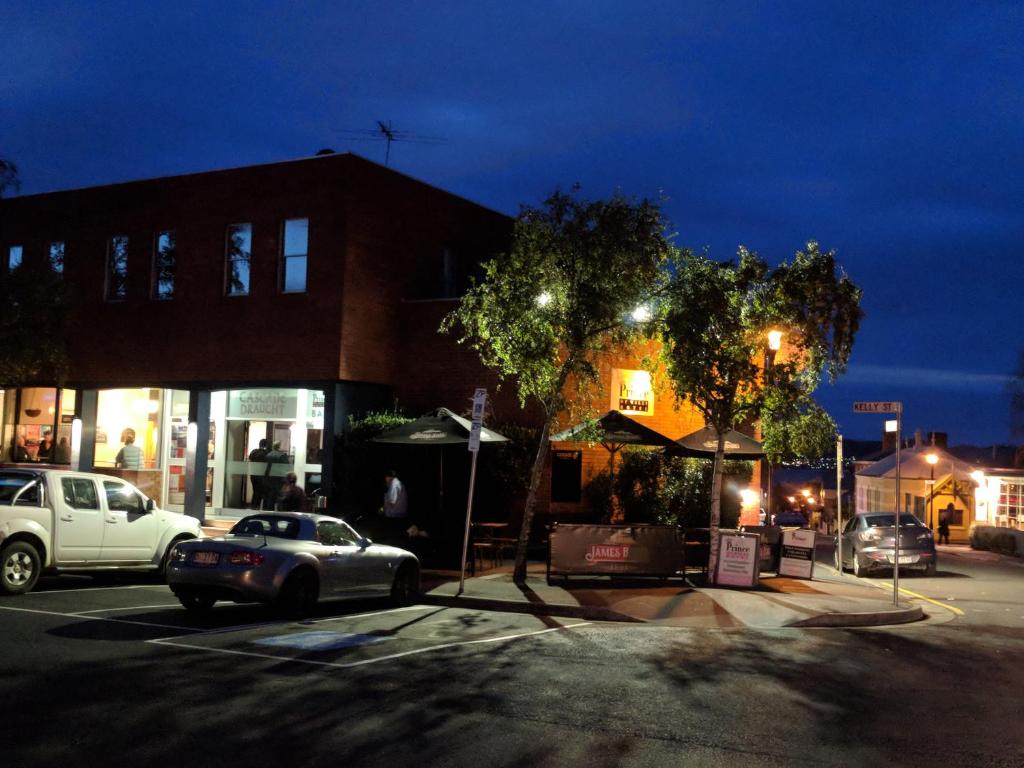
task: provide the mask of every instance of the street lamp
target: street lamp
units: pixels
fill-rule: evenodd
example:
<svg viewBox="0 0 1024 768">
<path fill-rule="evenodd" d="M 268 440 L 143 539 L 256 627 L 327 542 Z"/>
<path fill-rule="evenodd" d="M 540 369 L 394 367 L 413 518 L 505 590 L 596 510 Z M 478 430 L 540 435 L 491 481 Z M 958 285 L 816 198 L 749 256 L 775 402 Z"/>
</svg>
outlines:
<svg viewBox="0 0 1024 768">
<path fill-rule="evenodd" d="M 935 491 L 934 486 L 934 468 L 939 459 L 938 454 L 931 452 L 925 455 L 926 460 L 930 466 L 930 475 L 929 484 L 930 488 L 929 495 L 928 518 L 928 527 L 932 530 L 933 524 L 933 507 Z"/>
<path fill-rule="evenodd" d="M 772 329 L 767 332 L 767 348 L 764 363 L 764 380 L 766 385 L 772 384 L 772 375 L 776 354 L 781 347 L 783 332 L 776 329 Z M 772 467 L 769 459 L 765 456 L 765 464 L 767 477 L 766 514 L 766 519 L 770 520 L 772 513 Z"/>
</svg>

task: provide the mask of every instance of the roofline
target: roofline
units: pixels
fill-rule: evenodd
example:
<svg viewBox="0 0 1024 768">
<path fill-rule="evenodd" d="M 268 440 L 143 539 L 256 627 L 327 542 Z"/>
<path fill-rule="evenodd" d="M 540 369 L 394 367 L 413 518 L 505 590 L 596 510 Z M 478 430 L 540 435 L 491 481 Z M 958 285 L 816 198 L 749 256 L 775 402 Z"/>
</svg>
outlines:
<svg viewBox="0 0 1024 768">
<path fill-rule="evenodd" d="M 514 217 L 405 173 L 390 168 L 353 152 L 349 151 L 320 155 L 315 155 L 289 159 L 210 169 L 139 178 L 107 183 L 44 191 L 25 195 L 15 194 L 0 199 L 0 203 L 16 201 L 28 201 L 49 196 L 78 192 L 109 189 L 136 184 L 144 184 L 207 174 L 227 173 L 237 171 L 321 160 L 329 158 L 347 158 L 368 164 L 378 170 L 401 177 L 505 218 L 511 221 Z"/>
</svg>

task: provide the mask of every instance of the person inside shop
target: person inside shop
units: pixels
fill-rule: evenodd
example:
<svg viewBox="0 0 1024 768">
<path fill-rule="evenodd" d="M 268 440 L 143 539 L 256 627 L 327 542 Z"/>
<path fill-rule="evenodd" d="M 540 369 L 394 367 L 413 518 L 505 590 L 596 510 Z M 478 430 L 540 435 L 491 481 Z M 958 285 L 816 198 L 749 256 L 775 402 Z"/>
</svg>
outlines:
<svg viewBox="0 0 1024 768">
<path fill-rule="evenodd" d="M 36 457 L 36 461 L 41 462 L 50 462 L 53 458 L 54 449 L 52 433 L 49 429 L 44 434 L 37 448 Z"/>
<path fill-rule="evenodd" d="M 394 469 L 389 469 L 385 474 L 384 480 L 386 489 L 383 499 L 383 505 L 378 512 L 384 519 L 384 529 L 388 537 L 392 539 L 399 539 L 405 534 L 407 523 L 408 498 L 404 484 L 400 481 Z"/>
<path fill-rule="evenodd" d="M 61 437 L 59 440 L 57 445 L 54 450 L 54 462 L 58 464 L 70 464 L 71 460 L 71 447 L 67 437 Z"/>
<path fill-rule="evenodd" d="M 134 430 L 130 428 L 126 428 L 122 433 L 121 438 L 123 445 L 115 457 L 115 467 L 124 469 L 135 470 L 143 469 L 144 463 L 143 449 L 135 445 L 136 434 Z"/>
<path fill-rule="evenodd" d="M 12 453 L 11 461 L 15 462 L 31 462 L 32 458 L 27 449 L 24 435 L 18 434 L 15 439 L 15 444 Z"/>
<path fill-rule="evenodd" d="M 272 468 L 275 463 L 282 463 L 287 464 L 289 460 L 288 454 L 281 450 L 281 442 L 275 442 L 265 458 L 266 466 L 263 477 L 263 510 L 273 510 L 283 483 L 283 477 L 273 475 Z"/>
<path fill-rule="evenodd" d="M 306 500 L 305 492 L 302 486 L 297 483 L 297 475 L 293 472 L 288 472 L 285 476 L 285 481 L 280 490 L 277 501 L 277 509 L 285 511 L 302 511 Z"/>
<path fill-rule="evenodd" d="M 255 509 L 261 509 L 263 503 L 265 482 L 263 474 L 253 474 L 249 475 L 252 488 L 251 501 L 251 507 Z M 249 454 L 248 458 L 249 462 L 258 463 L 265 462 L 268 452 L 268 441 L 265 439 L 261 439 L 257 448 L 254 448 Z"/>
</svg>

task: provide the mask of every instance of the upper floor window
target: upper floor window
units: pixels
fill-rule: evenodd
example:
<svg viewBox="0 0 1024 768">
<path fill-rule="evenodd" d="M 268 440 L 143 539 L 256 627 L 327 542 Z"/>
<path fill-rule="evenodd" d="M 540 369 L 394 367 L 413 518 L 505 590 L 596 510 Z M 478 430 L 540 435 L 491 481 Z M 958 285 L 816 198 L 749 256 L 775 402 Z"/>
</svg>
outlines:
<svg viewBox="0 0 1024 768">
<path fill-rule="evenodd" d="M 109 302 L 127 299 L 128 244 L 130 238 L 123 236 L 112 236 L 108 243 L 106 291 L 106 298 Z"/>
<path fill-rule="evenodd" d="M 23 258 L 23 247 L 20 245 L 13 245 L 9 247 L 8 267 L 9 271 L 14 271 L 22 264 Z"/>
<path fill-rule="evenodd" d="M 49 264 L 52 271 L 56 274 L 62 274 L 64 270 L 65 248 L 65 243 L 61 241 L 50 242 L 49 249 Z"/>
<path fill-rule="evenodd" d="M 174 295 L 174 290 L 176 263 L 176 235 L 174 231 L 165 231 L 157 234 L 155 243 L 151 293 L 152 298 L 163 300 L 172 299 Z"/>
<path fill-rule="evenodd" d="M 283 229 L 282 264 L 282 292 L 304 292 L 306 288 L 307 258 L 308 252 L 308 219 L 289 219 L 284 222 Z"/>
<path fill-rule="evenodd" d="M 250 223 L 229 225 L 227 236 L 225 292 L 227 296 L 241 296 L 248 295 L 250 290 L 250 274 L 252 227 Z"/>
</svg>

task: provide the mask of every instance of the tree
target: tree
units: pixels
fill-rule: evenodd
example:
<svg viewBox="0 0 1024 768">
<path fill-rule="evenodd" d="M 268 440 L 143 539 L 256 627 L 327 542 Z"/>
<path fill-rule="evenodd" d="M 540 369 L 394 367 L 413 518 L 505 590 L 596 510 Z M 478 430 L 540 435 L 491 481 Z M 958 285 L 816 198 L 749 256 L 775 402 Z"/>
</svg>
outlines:
<svg viewBox="0 0 1024 768">
<path fill-rule="evenodd" d="M 580 199 L 576 188 L 570 193 L 554 192 L 540 208 L 524 207 L 516 221 L 510 251 L 483 265 L 483 278 L 474 284 L 442 325 L 442 332 L 461 327 L 460 343 L 467 343 L 479 352 L 484 365 L 495 370 L 502 380 L 514 381 L 521 405 L 539 405 L 543 419 L 538 448 L 534 457 L 517 549 L 514 578 L 518 584 L 525 582 L 527 549 L 537 493 L 549 446 L 549 436 L 559 414 L 589 401 L 597 383 L 597 358 L 631 341 L 648 315 L 634 312 L 663 286 L 669 249 L 660 208 L 649 201 L 634 202 L 618 194 L 607 200 L 591 201 Z"/>
<path fill-rule="evenodd" d="M 17 167 L 13 162 L 0 158 L 0 198 L 2 198 L 7 190 L 11 189 L 16 192 L 20 189 L 20 184 L 19 173 Z"/>
<path fill-rule="evenodd" d="M 811 242 L 791 260 L 773 269 L 757 254 L 740 247 L 737 261 L 717 262 L 684 250 L 677 255 L 663 311 L 662 355 L 677 397 L 691 402 L 718 435 L 711 494 L 712 549 L 709 569 L 713 576 L 717 559 L 725 433 L 737 426 L 765 418 L 776 450 L 820 436 L 822 410 L 815 405 L 811 396 L 825 373 L 833 380 L 844 371 L 861 317 L 859 288 L 836 266 L 834 251 L 822 252 L 817 243 Z M 761 362 L 767 343 L 768 329 L 784 330 L 787 350 L 785 358 L 773 366 L 769 379 Z"/>
</svg>

